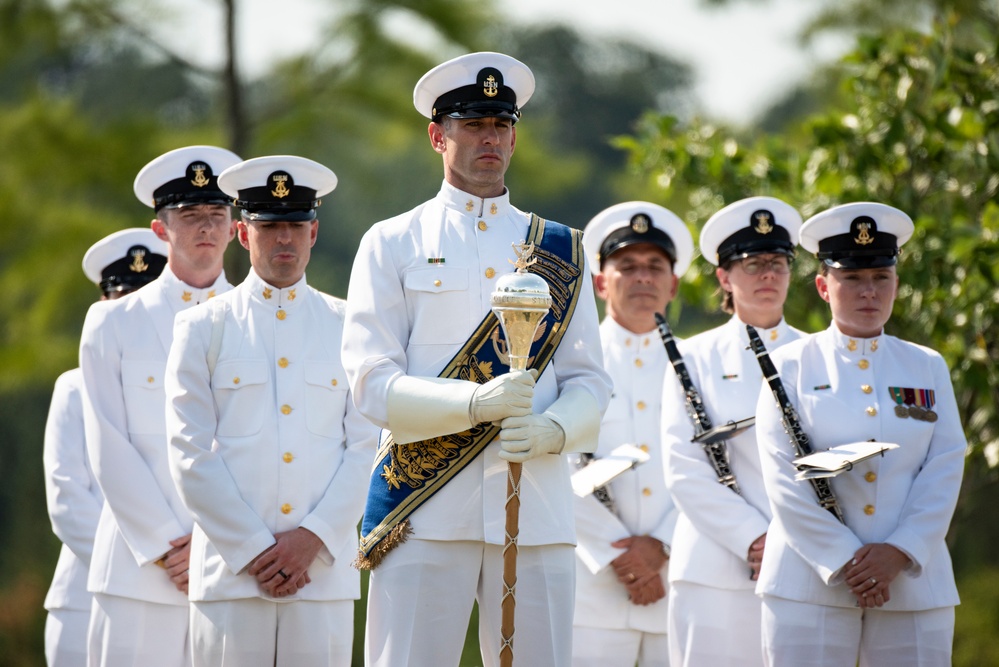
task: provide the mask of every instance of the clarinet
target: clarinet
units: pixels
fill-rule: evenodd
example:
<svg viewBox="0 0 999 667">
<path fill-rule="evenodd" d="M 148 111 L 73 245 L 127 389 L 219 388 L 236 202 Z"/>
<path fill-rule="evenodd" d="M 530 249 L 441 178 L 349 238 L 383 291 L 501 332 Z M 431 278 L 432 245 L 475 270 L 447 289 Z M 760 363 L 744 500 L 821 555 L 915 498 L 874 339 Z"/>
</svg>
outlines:
<svg viewBox="0 0 999 667">
<path fill-rule="evenodd" d="M 781 421 L 799 458 L 813 452 L 809 437 L 802 428 L 798 414 L 788 398 L 780 377 L 761 339 L 753 326 L 746 326 L 750 342 L 750 348 L 756 356 L 762 372 L 781 411 Z M 846 522 L 827 478 L 816 478 L 809 480 L 817 495 L 820 506 L 831 512 L 842 524 Z"/>
<path fill-rule="evenodd" d="M 662 314 L 656 312 L 655 317 L 660 335 L 670 361 L 684 392 L 687 412 L 693 425 L 695 437 L 708 431 L 713 427 L 699 393 L 691 380 L 683 359 L 677 347 L 674 337 L 666 319 Z M 714 470 L 719 482 L 741 495 L 735 476 L 731 470 L 726 441 L 702 444 L 709 462 Z"/>
</svg>

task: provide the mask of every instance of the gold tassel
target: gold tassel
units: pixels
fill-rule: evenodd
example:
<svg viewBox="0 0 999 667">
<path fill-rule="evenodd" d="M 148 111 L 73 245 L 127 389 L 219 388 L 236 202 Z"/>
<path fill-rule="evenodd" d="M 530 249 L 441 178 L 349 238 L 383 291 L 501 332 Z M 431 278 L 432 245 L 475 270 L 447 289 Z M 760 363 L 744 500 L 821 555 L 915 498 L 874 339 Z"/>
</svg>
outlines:
<svg viewBox="0 0 999 667">
<path fill-rule="evenodd" d="M 388 553 L 399 545 L 405 542 L 413 531 L 410 523 L 407 519 L 394 527 L 384 539 L 366 555 L 361 550 L 351 565 L 359 570 L 373 570 L 380 564 Z"/>
</svg>

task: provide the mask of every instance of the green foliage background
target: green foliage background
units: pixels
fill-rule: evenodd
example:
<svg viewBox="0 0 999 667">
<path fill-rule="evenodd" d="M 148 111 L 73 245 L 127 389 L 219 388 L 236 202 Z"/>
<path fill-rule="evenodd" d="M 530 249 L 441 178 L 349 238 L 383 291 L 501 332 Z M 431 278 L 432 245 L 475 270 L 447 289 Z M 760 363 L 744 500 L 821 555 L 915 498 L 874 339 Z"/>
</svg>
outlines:
<svg viewBox="0 0 999 667">
<path fill-rule="evenodd" d="M 78 337 L 86 309 L 98 295 L 79 270 L 83 252 L 97 239 L 120 228 L 147 225 L 152 211 L 135 200 L 130 187 L 135 174 L 151 157 L 184 144 L 226 145 L 247 157 L 279 153 L 302 154 L 333 167 L 341 183 L 321 209 L 320 240 L 308 270 L 311 284 L 343 296 L 359 237 L 372 223 L 423 202 L 442 180 L 439 157 L 426 148 L 425 121 L 411 108 L 412 83 L 434 63 L 466 51 L 491 49 L 512 52 L 534 68 L 539 91 L 526 110 L 508 183 L 519 207 L 581 228 L 601 208 L 628 199 L 649 199 L 680 213 L 694 234 L 716 209 L 741 197 L 764 194 L 781 197 L 809 215 L 839 202 L 866 200 L 888 202 L 911 213 L 918 226 L 900 265 L 903 286 L 889 332 L 941 350 L 950 365 L 969 441 L 967 473 L 950 538 L 964 604 L 958 608 L 955 665 L 998 664 L 999 516 L 994 512 L 999 436 L 996 320 L 999 162 L 999 30 L 994 3 L 925 1 L 913 12 L 899 0 L 875 2 L 886 11 L 870 13 L 870 2 L 833 3 L 813 28 L 846 27 L 860 14 L 870 17 L 851 55 L 818 73 L 753 127 L 733 129 L 693 115 L 691 67 L 627 42 L 586 38 L 560 26 L 524 27 L 500 18 L 494 3 L 463 0 L 341 0 L 322 50 L 278 62 L 265 75 L 246 81 L 161 49 L 141 27 L 170 12 L 167 4 L 105 0 L 0 0 L 0 379 L 0 572 L 0 665 L 42 665 L 43 599 L 59 549 L 46 518 L 41 463 L 42 433 L 53 381 L 59 373 L 76 365 Z M 670 313 L 679 334 L 688 335 L 719 322 L 714 278 L 706 262 L 695 262 Z M 795 325 L 812 332 L 828 326 L 828 310 L 810 287 L 816 264 L 804 255 L 797 263 L 786 317 Z M 437 42 L 420 47 L 398 41 L 386 28 L 387 18 L 402 14 L 430 29 Z M 226 257 L 229 278 L 239 283 L 248 267 L 244 250 L 234 245 Z M 478 664 L 473 631 L 462 664 Z M 363 600 L 358 606 L 357 654 L 362 644 Z"/>
</svg>

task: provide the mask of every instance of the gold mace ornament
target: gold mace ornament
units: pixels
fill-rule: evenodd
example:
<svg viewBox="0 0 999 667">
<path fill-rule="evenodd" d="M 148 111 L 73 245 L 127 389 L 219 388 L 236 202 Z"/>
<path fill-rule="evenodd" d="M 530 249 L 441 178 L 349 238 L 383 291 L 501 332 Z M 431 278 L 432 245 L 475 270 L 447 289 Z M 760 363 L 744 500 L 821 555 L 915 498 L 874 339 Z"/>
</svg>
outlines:
<svg viewBox="0 0 999 667">
<path fill-rule="evenodd" d="M 552 301 L 548 284 L 543 278 L 526 270 L 538 260 L 533 257 L 534 245 L 523 242 L 512 244 L 517 257 L 516 263 L 511 260 L 517 271 L 500 277 L 491 296 L 491 306 L 506 337 L 510 370 L 527 370 L 531 348 L 538 326 L 549 311 Z M 505 524 L 505 539 L 503 551 L 503 582 L 500 660 L 501 667 L 512 667 L 515 608 L 515 598 L 519 527 L 520 491 L 522 463 L 509 461 Z"/>
</svg>

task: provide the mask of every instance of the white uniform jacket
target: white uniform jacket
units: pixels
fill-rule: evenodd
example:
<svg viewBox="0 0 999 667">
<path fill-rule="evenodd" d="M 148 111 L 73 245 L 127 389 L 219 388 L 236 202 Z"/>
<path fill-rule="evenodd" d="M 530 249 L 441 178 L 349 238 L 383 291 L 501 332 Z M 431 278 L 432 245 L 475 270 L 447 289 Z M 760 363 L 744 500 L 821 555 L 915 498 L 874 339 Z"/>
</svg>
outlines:
<svg viewBox="0 0 999 667">
<path fill-rule="evenodd" d="M 399 375 L 437 376 L 490 310 L 490 296 L 500 275 L 513 271 L 514 244 L 525 240 L 530 217 L 509 204 L 509 194 L 484 200 L 458 190 L 445 182 L 437 197 L 411 211 L 373 226 L 363 237 L 352 270 L 348 298 L 344 361 L 356 405 L 374 424 L 388 428 L 386 401 L 389 386 Z M 433 540 L 482 540 L 494 544 L 503 544 L 507 471 L 507 462 L 498 456 L 500 448 L 497 440 L 410 516 L 414 537 Z M 601 413 L 607 404 L 611 382 L 602 368 L 596 307 L 588 274 L 582 274 L 584 284 L 574 314 L 554 358 L 535 386 L 534 413 L 542 413 L 566 388 L 581 387 L 593 395 Z M 523 463 L 519 544 L 527 546 L 575 542 L 571 487 L 566 456 L 541 456 Z"/>
<path fill-rule="evenodd" d="M 889 543 L 906 553 L 914 562 L 890 584 L 891 599 L 883 609 L 887 611 L 915 611 L 955 605 L 959 602 L 945 537 L 958 499 L 966 446 L 948 369 L 938 352 L 886 335 L 870 339 L 850 339 L 832 325 L 829 329 L 779 349 L 772 359 L 816 452 L 841 444 L 872 439 L 899 444 L 899 448 L 859 463 L 830 481 L 845 517 L 846 526 L 819 505 L 810 483 L 794 481 L 793 453 L 769 388 L 762 390 L 757 412 L 757 428 L 765 482 L 774 513 L 757 593 L 829 606 L 855 607 L 855 598 L 842 581 L 842 568 L 864 543 Z M 891 387 L 935 391 L 937 422 L 897 417 Z"/>
<path fill-rule="evenodd" d="M 633 444 L 649 454 L 650 460 L 616 477 L 608 486 L 616 511 L 612 513 L 591 495 L 584 498 L 576 497 L 577 561 L 575 625 L 659 633 L 667 632 L 666 597 L 652 605 L 640 606 L 631 603 L 609 563 L 624 551 L 611 547 L 611 542 L 630 536 L 652 536 L 667 546 L 671 545 L 678 512 L 667 490 L 663 476 L 663 452 L 660 441 L 660 416 L 662 408 L 662 379 L 668 368 L 667 355 L 657 330 L 635 335 L 607 316 L 600 327 L 605 366 L 613 381 L 613 392 L 601 424 L 596 458 L 606 456 L 620 444 Z M 661 573 L 665 584 L 666 570 Z"/>
<path fill-rule="evenodd" d="M 729 590 L 752 589 L 756 584 L 751 579 L 747 557 L 750 544 L 768 529 L 771 513 L 762 477 L 755 427 L 726 441 L 730 464 L 742 495 L 721 484 L 701 445 L 692 441 L 694 429 L 686 408 L 686 399 L 677 375 L 671 366 L 665 377 L 662 424 L 664 448 L 666 452 L 666 482 L 681 514 L 675 531 L 670 568 L 670 581 L 682 581 Z M 754 416 L 763 376 L 756 358 L 750 350 L 746 325 L 737 317 L 732 317 L 726 324 L 683 341 L 678 346 L 692 382 L 699 392 L 712 425 L 717 426 Z M 803 333 L 789 326 L 783 319 L 774 329 L 757 329 L 760 336 L 770 350 L 802 337 Z"/>
<path fill-rule="evenodd" d="M 340 357 L 344 302 L 310 288 L 304 278 L 284 290 L 269 286 L 251 270 L 247 280 L 217 301 L 224 302 L 224 325 L 214 374 L 210 374 L 207 357 L 212 337 L 212 310 L 222 305 L 214 301 L 177 316 L 174 342 L 168 361 L 166 386 L 170 468 L 182 497 L 196 519 L 191 551 L 190 592 L 191 601 L 268 597 L 245 569 L 257 555 L 275 543 L 274 534 L 302 527 L 316 534 L 326 546 L 308 569 L 312 582 L 296 594 L 280 601 L 352 599 L 359 597 L 359 572 L 349 565 L 357 550 L 357 525 L 363 509 L 366 485 L 378 432 L 352 405 Z"/>
<path fill-rule="evenodd" d="M 104 500 L 88 460 L 85 441 L 82 400 L 83 383 L 81 370 L 77 368 L 63 373 L 56 381 L 46 424 L 43 453 L 47 506 L 53 532 L 63 542 L 52 582 L 44 602 L 45 609 L 67 609 L 90 612 L 91 596 L 86 587 L 96 531 Z"/>
<path fill-rule="evenodd" d="M 185 605 L 189 602 L 154 562 L 171 549 L 169 541 L 190 533 L 194 523 L 178 495 L 168 470 L 164 413 L 164 374 L 176 313 L 230 289 L 223 273 L 210 288 L 195 289 L 178 280 L 167 266 L 158 279 L 132 294 L 114 301 L 96 302 L 88 311 L 81 338 L 80 361 L 84 379 L 84 416 L 88 453 L 106 502 L 98 527 L 88 583 L 88 590 L 162 604 Z"/>
</svg>

